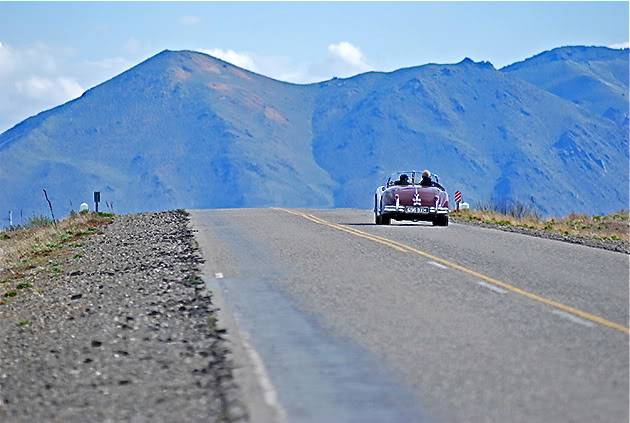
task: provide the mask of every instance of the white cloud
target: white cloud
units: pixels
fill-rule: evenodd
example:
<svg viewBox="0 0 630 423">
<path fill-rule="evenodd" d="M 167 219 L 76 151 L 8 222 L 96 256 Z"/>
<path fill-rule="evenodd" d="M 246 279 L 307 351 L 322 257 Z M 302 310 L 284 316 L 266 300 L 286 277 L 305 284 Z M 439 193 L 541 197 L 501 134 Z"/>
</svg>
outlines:
<svg viewBox="0 0 630 423">
<path fill-rule="evenodd" d="M 54 47 L 40 43 L 18 46 L 0 41 L 0 133 L 21 121 L 42 111 L 66 102 L 82 95 L 84 87 L 93 85 L 112 76 L 113 69 L 106 70 L 99 68 L 94 64 L 86 61 L 77 60 L 75 51 L 67 47 Z"/>
<path fill-rule="evenodd" d="M 193 26 L 198 24 L 201 22 L 201 18 L 197 16 L 189 15 L 187 16 L 182 16 L 178 18 L 177 22 L 182 25 L 189 26 Z"/>
<path fill-rule="evenodd" d="M 328 45 L 326 50 L 322 50 L 319 59 L 307 62 L 300 62 L 288 57 L 280 56 L 268 56 L 217 48 L 209 49 L 200 49 L 199 51 L 226 61 L 240 67 L 283 81 L 295 83 L 310 83 L 328 80 L 334 77 L 348 77 L 373 69 L 360 48 L 346 41 Z"/>
<path fill-rule="evenodd" d="M 630 42 L 626 41 L 627 42 L 616 43 L 608 46 L 609 48 L 618 49 L 630 48 Z"/>
<path fill-rule="evenodd" d="M 14 65 L 14 61 L 12 57 L 12 53 L 10 49 L 5 45 L 0 42 L 0 79 L 3 74 L 7 74 L 9 72 L 13 70 Z"/>
<path fill-rule="evenodd" d="M 71 78 L 57 78 L 57 82 L 61 87 L 66 98 L 74 99 L 81 96 L 86 90 L 75 80 Z"/>
<path fill-rule="evenodd" d="M 18 93 L 31 99 L 58 102 L 64 102 L 79 97 L 84 91 L 83 87 L 75 80 L 67 77 L 49 78 L 34 76 L 25 79 L 16 81 L 14 84 Z"/>
<path fill-rule="evenodd" d="M 359 48 L 346 41 L 342 41 L 336 44 L 331 44 L 328 46 L 328 50 L 331 55 L 352 66 L 360 70 L 367 70 L 371 68 L 365 61 L 365 57 Z"/>
<path fill-rule="evenodd" d="M 330 44 L 327 49 L 328 54 L 323 60 L 311 64 L 304 75 L 307 82 L 313 82 L 325 80 L 335 77 L 348 77 L 371 70 L 373 67 L 369 64 L 367 59 L 360 48 L 346 41 L 342 41 L 338 43 Z"/>
<path fill-rule="evenodd" d="M 241 53 L 230 49 L 226 50 L 216 48 L 212 49 L 204 49 L 198 50 L 207 54 L 225 61 L 237 66 L 243 68 L 247 69 L 251 71 L 256 71 L 257 68 L 254 60 L 252 56 L 245 53 Z"/>
</svg>

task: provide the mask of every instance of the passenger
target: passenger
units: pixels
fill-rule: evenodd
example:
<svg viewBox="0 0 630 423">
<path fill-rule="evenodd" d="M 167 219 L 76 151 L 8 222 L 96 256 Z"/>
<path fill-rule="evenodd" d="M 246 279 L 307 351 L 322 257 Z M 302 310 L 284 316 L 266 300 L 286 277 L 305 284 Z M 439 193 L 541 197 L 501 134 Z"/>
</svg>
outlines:
<svg viewBox="0 0 630 423">
<path fill-rule="evenodd" d="M 443 191 L 445 190 L 443 186 L 437 182 L 433 181 L 431 177 L 431 174 L 429 170 L 424 170 L 422 173 L 422 178 L 420 184 L 421 186 L 426 187 L 436 187 L 441 190 Z"/>
<path fill-rule="evenodd" d="M 429 170 L 424 170 L 422 173 L 422 178 L 420 184 L 421 186 L 425 187 L 429 187 L 433 186 L 433 182 L 431 178 L 431 174 Z"/>
</svg>

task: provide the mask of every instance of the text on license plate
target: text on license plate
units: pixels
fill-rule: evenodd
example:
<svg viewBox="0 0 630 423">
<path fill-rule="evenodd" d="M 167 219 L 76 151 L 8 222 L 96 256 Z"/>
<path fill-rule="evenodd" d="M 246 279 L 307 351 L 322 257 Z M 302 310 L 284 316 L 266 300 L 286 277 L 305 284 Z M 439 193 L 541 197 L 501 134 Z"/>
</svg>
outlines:
<svg viewBox="0 0 630 423">
<path fill-rule="evenodd" d="M 406 213 L 420 214 L 424 214 L 429 213 L 429 207 L 417 207 L 409 206 L 405 208 Z"/>
</svg>

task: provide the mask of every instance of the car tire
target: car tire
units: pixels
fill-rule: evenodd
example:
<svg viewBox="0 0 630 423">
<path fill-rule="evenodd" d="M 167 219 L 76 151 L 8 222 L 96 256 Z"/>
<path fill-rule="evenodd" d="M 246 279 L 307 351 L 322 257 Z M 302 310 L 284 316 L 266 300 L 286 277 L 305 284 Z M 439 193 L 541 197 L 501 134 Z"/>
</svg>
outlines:
<svg viewBox="0 0 630 423">
<path fill-rule="evenodd" d="M 449 219 L 448 215 L 439 215 L 441 216 L 436 216 L 436 217 L 433 221 L 433 225 L 438 226 L 448 226 L 449 220 Z"/>
<path fill-rule="evenodd" d="M 378 200 L 378 198 L 376 194 L 375 193 L 374 201 L 375 207 L 374 205 L 375 223 L 377 225 L 381 225 L 382 223 L 382 215 L 379 214 L 379 204 L 377 204 Z"/>
<path fill-rule="evenodd" d="M 381 216 L 381 224 L 384 225 L 390 225 L 391 221 L 391 217 L 387 216 Z"/>
</svg>

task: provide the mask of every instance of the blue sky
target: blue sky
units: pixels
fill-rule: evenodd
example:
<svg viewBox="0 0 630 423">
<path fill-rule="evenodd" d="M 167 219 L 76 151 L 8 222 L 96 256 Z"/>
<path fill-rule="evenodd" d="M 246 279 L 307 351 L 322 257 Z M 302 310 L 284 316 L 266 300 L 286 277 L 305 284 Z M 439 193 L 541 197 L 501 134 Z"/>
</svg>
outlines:
<svg viewBox="0 0 630 423">
<path fill-rule="evenodd" d="M 348 76 L 368 70 L 389 70 L 428 63 L 454 63 L 466 57 L 491 61 L 497 68 L 558 46 L 567 45 L 628 46 L 628 2 L 570 2 L 396 3 L 179 3 L 0 3 L 0 132 L 31 115 L 80 95 L 84 90 L 116 75 L 131 66 L 164 49 L 188 49 L 204 51 L 263 74 L 293 82 L 312 82 L 338 76 Z"/>
</svg>

